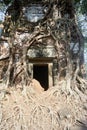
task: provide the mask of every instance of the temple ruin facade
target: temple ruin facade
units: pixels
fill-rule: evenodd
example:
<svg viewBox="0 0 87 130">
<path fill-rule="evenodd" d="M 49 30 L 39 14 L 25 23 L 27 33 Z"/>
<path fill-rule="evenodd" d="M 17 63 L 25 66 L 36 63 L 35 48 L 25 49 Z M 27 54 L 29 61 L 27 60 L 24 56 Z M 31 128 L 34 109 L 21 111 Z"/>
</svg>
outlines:
<svg viewBox="0 0 87 130">
<path fill-rule="evenodd" d="M 75 22 L 75 17 L 73 11 L 73 6 L 72 2 L 68 0 L 64 0 L 63 2 L 59 0 L 59 1 L 54 0 L 54 1 L 50 0 L 44 1 L 42 0 L 22 1 L 21 5 L 20 3 L 14 0 L 14 1 L 11 6 L 7 9 L 5 19 L 3 23 L 4 26 L 0 42 L 4 41 L 8 43 L 8 54 L 5 58 L 9 58 L 9 65 L 8 65 L 11 71 L 10 74 L 6 73 L 11 77 L 7 79 L 9 80 L 13 83 L 17 80 L 18 82 L 18 76 L 25 73 L 24 79 L 29 76 L 30 79 L 34 78 L 39 81 L 43 88 L 46 90 L 52 86 L 54 86 L 63 78 L 72 76 L 73 78 L 73 75 L 76 70 L 77 63 L 77 59 L 81 56 L 82 56 L 82 51 L 80 54 L 80 46 L 82 41 L 79 40 L 77 33 L 73 33 L 78 31 Z M 79 65 L 80 63 L 82 61 L 79 61 Z M 67 3 L 68 5 L 68 10 L 67 7 Z M 24 73 L 22 72 L 24 69 Z"/>
</svg>

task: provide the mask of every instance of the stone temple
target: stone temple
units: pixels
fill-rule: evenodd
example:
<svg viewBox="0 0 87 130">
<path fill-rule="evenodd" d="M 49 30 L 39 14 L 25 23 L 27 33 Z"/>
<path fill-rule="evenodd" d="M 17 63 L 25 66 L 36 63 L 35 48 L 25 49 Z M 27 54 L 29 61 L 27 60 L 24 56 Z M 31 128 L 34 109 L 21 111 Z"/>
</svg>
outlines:
<svg viewBox="0 0 87 130">
<path fill-rule="evenodd" d="M 2 35 L 4 35 L 4 41 L 2 37 L 0 40 L 0 43 L 5 42 L 3 43 L 8 43 L 9 40 L 12 45 L 15 53 L 14 56 L 14 61 L 15 65 L 14 72 L 18 62 L 20 61 L 19 57 L 22 57 L 24 52 L 23 53 L 23 48 L 26 48 L 27 45 L 27 57 L 28 73 L 30 77 L 35 79 L 39 81 L 43 88 L 46 90 L 52 86 L 55 86 L 58 82 L 58 80 L 60 80 L 65 77 L 68 73 L 69 71 L 73 73 L 71 69 L 74 67 L 67 66 L 71 61 L 73 66 L 77 65 L 74 59 L 77 59 L 78 55 L 76 54 L 80 51 L 78 50 L 79 46 L 79 43 L 76 35 L 72 31 L 73 29 L 75 33 L 75 25 L 74 25 L 70 23 L 70 28 L 68 28 L 69 19 L 74 19 L 74 17 L 72 11 L 72 5 L 70 1 L 69 5 L 71 10 L 71 13 L 67 8 L 65 5 L 67 5 L 67 4 L 62 5 L 61 0 L 59 4 L 58 4 L 56 0 L 52 1 L 53 0 L 45 0 L 47 1 L 39 0 L 33 0 L 31 1 L 27 0 L 25 1 L 21 1 L 23 2 L 21 6 L 20 5 L 16 0 L 16 6 L 13 5 L 9 6 L 8 11 L 7 9 L 4 25 L 4 29 Z M 8 48 L 7 52 L 5 50 L 7 57 L 5 58 L 9 57 L 9 48 L 10 43 L 7 48 Z M 63 5 L 65 10 L 66 9 L 66 11 L 61 8 Z M 71 52 L 71 59 L 69 56 Z M 77 48 L 76 50 L 76 46 L 77 44 Z M 64 2 L 66 3 L 66 0 Z M 75 71 L 75 69 L 72 70 Z M 15 29 L 15 34 L 14 32 Z"/>
</svg>

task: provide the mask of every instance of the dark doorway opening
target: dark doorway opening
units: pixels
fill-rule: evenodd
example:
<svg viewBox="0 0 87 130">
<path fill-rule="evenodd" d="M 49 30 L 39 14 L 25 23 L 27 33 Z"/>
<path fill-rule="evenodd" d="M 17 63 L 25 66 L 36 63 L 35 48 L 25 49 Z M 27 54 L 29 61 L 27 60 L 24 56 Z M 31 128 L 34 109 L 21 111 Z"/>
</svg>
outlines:
<svg viewBox="0 0 87 130">
<path fill-rule="evenodd" d="M 33 65 L 33 78 L 34 78 L 39 81 L 41 85 L 44 89 L 45 90 L 49 89 L 48 88 L 48 65 L 46 64 L 44 65 L 40 64 L 42 65 L 38 64 L 34 64 L 36 65 Z"/>
</svg>

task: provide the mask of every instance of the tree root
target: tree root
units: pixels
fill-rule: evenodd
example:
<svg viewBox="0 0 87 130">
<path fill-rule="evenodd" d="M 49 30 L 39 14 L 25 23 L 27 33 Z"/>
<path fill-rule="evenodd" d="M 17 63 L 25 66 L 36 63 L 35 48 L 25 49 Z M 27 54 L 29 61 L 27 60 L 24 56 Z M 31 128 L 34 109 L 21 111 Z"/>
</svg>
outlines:
<svg viewBox="0 0 87 130">
<path fill-rule="evenodd" d="M 25 92 L 22 90 L 15 88 L 9 88 L 9 91 L 8 91 L 10 94 L 5 93 L 5 101 L 4 99 L 2 100 L 3 104 L 3 106 L 1 103 L 3 109 L 0 111 L 2 111 L 2 115 L 1 120 L 0 129 L 4 130 L 6 127 L 6 129 L 15 130 L 15 129 L 22 130 L 20 129 L 27 130 L 36 130 L 36 128 L 40 130 L 45 130 L 43 129 L 50 130 L 56 129 L 55 130 L 71 129 L 72 126 L 75 125 L 76 120 L 78 119 L 79 121 L 84 118 L 84 113 L 83 106 L 87 99 L 87 96 L 79 90 L 79 86 L 77 86 L 78 84 L 75 85 L 72 90 L 73 91 L 73 95 L 65 95 L 68 93 L 63 93 L 63 92 L 62 88 L 63 90 L 64 84 L 67 88 L 65 80 L 63 84 L 62 82 L 61 85 L 58 85 L 49 89 L 48 91 L 43 91 L 42 93 L 38 93 L 33 87 L 32 85 L 26 86 L 25 87 Z M 77 99 L 77 94 L 80 97 L 78 98 Z M 66 88 L 64 91 L 67 91 Z"/>
</svg>

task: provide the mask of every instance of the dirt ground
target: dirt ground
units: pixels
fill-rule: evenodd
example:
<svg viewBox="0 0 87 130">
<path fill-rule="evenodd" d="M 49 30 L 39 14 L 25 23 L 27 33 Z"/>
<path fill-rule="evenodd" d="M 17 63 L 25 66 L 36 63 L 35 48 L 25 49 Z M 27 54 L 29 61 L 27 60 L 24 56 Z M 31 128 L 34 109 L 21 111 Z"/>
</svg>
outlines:
<svg viewBox="0 0 87 130">
<path fill-rule="evenodd" d="M 28 86 L 23 86 L 18 85 L 15 87 L 5 89 L 1 84 L 0 89 L 0 130 L 87 130 L 87 102 L 86 100 L 82 100 L 76 92 L 72 91 L 72 94 L 66 93 L 66 87 L 63 81 L 60 85 L 53 87 L 52 87 L 46 91 L 43 90 L 43 89 L 37 81 L 33 80 L 33 82 Z"/>
</svg>

